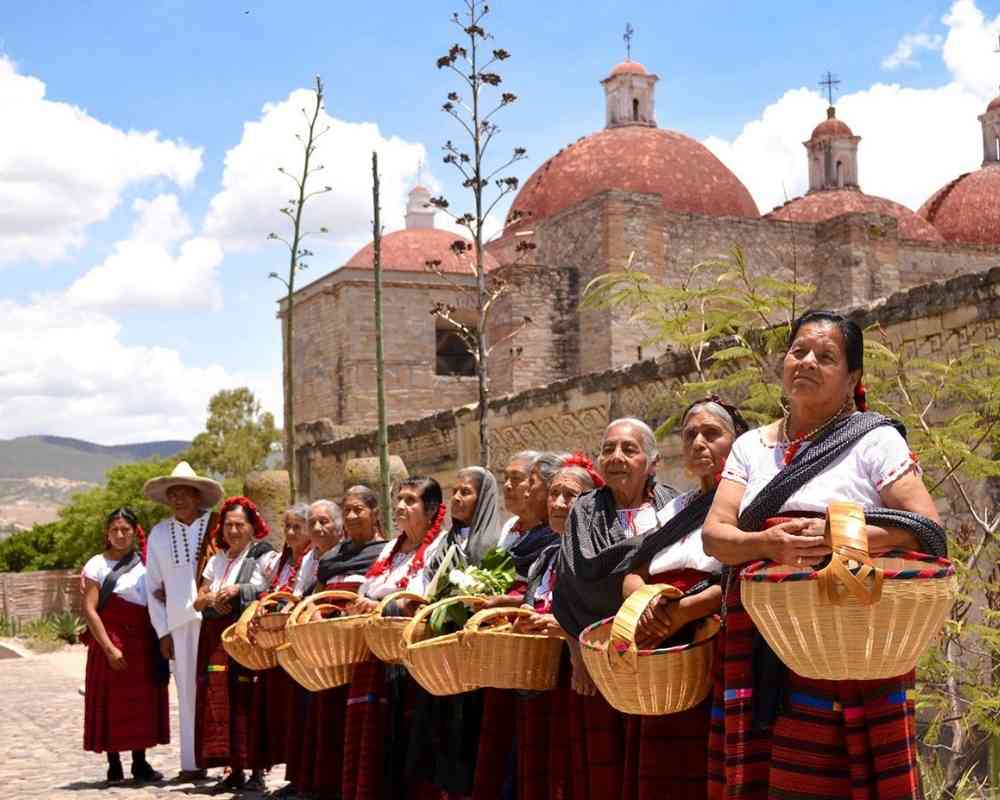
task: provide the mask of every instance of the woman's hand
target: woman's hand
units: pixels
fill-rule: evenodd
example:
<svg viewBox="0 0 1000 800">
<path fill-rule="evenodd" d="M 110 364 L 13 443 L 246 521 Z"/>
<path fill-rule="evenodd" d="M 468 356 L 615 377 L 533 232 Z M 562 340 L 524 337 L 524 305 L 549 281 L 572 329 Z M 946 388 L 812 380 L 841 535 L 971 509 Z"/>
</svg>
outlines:
<svg viewBox="0 0 1000 800">
<path fill-rule="evenodd" d="M 105 651 L 108 662 L 112 670 L 117 671 L 122 671 L 127 669 L 127 664 L 121 650 L 117 647 L 113 645 Z"/>
<path fill-rule="evenodd" d="M 679 601 L 670 599 L 661 595 L 652 600 L 640 618 L 636 630 L 635 638 L 638 649 L 652 649 L 665 639 L 674 634 L 691 621 L 687 607 Z"/>
<path fill-rule="evenodd" d="M 500 607 L 520 606 L 523 598 L 521 596 L 505 594 L 486 598 L 483 609 L 490 609 Z"/>
<path fill-rule="evenodd" d="M 373 612 L 378 608 L 378 602 L 364 597 L 360 597 L 349 605 L 345 607 L 345 615 L 361 615 Z"/>
<path fill-rule="evenodd" d="M 763 532 L 767 542 L 767 555 L 770 560 L 780 564 L 815 567 L 831 554 L 831 549 L 825 535 L 825 519 L 801 518 L 780 523 L 767 529 Z"/>
<path fill-rule="evenodd" d="M 597 694 L 597 689 L 592 679 L 583 662 L 578 643 L 573 642 L 570 646 L 571 666 L 571 687 L 574 692 L 583 696 L 593 696 Z"/>
<path fill-rule="evenodd" d="M 561 628 L 553 615 L 549 614 L 535 613 L 528 617 L 518 617 L 513 626 L 513 630 L 518 633 L 543 635 L 552 636 L 561 636 L 563 632 Z"/>
<path fill-rule="evenodd" d="M 167 597 L 164 584 L 159 587 L 152 592 L 152 596 L 157 600 L 165 604 Z"/>
</svg>

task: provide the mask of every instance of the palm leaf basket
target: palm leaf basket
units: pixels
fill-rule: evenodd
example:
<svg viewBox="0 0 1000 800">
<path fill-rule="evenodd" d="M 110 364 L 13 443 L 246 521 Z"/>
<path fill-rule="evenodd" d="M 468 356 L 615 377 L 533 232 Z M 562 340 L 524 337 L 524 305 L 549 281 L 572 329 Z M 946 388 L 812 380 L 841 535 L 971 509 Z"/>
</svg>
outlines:
<svg viewBox="0 0 1000 800">
<path fill-rule="evenodd" d="M 277 661 L 273 652 L 262 648 L 252 643 L 249 638 L 249 624 L 257 610 L 258 602 L 254 601 L 248 605 L 236 623 L 224 629 L 221 638 L 221 642 L 227 654 L 246 669 L 257 671 L 271 668 L 277 665 Z"/>
<path fill-rule="evenodd" d="M 871 603 L 846 589 L 839 592 L 836 602 L 831 602 L 829 581 L 823 582 L 824 572 L 764 562 L 754 563 L 741 572 L 742 602 L 754 623 L 779 658 L 794 672 L 806 678 L 833 680 L 865 680 L 889 678 L 910 672 L 943 626 L 956 593 L 955 567 L 948 560 L 901 550 L 873 560 L 869 585 L 874 589 Z"/>
<path fill-rule="evenodd" d="M 677 600 L 683 594 L 673 586 L 665 584 L 651 584 L 638 589 L 625 601 L 615 617 L 594 623 L 580 634 L 581 653 L 585 666 L 598 689 L 612 707 L 624 713 L 647 715 L 661 715 L 684 711 L 700 703 L 708 694 L 712 686 L 711 670 L 716 636 L 721 625 L 716 617 L 705 618 L 698 623 L 692 643 L 652 650 L 639 650 L 635 642 L 635 632 L 640 618 L 652 600 L 660 595 Z"/>
<path fill-rule="evenodd" d="M 276 592 L 267 595 L 260 600 L 255 614 L 249 625 L 249 636 L 255 644 L 265 649 L 274 649 L 286 643 L 286 625 L 291 616 L 294 604 L 297 599 L 295 595 L 287 592 Z"/>
<path fill-rule="evenodd" d="M 468 651 L 467 669 L 469 681 L 479 687 L 543 691 L 556 687 L 564 639 L 555 636 L 519 633 L 512 629 L 511 621 L 519 617 L 530 617 L 535 613 L 527 608 L 507 608 L 481 609 L 469 619 L 459 637 Z"/>
<path fill-rule="evenodd" d="M 452 695 L 478 688 L 468 680 L 469 653 L 460 640 L 461 632 L 455 632 L 429 638 L 429 627 L 426 623 L 431 613 L 443 606 L 459 603 L 474 607 L 480 607 L 485 604 L 484 598 L 471 596 L 458 596 L 444 599 L 422 607 L 404 629 L 403 634 L 405 649 L 404 663 L 413 678 L 429 693 L 440 696 Z"/>
<path fill-rule="evenodd" d="M 302 600 L 292 613 L 286 628 L 288 640 L 301 660 L 313 667 L 335 667 L 351 665 L 367 660 L 372 655 L 365 641 L 364 628 L 370 614 L 342 615 L 342 606 L 358 600 L 358 594 L 348 591 L 336 590 L 317 592 Z M 315 612 L 331 610 L 339 615 L 328 618 L 311 619 Z"/>
<path fill-rule="evenodd" d="M 308 691 L 317 692 L 337 687 L 349 683 L 353 675 L 353 666 L 346 666 L 319 668 L 310 666 L 300 659 L 290 644 L 286 643 L 275 649 L 277 663 L 291 678 Z"/>
<path fill-rule="evenodd" d="M 423 604 L 427 604 L 427 599 L 418 594 L 402 591 L 388 595 L 380 602 L 377 610 L 370 616 L 364 629 L 365 640 L 372 653 L 383 662 L 393 664 L 402 664 L 405 653 L 405 644 L 403 640 L 403 631 L 412 618 L 402 616 L 392 617 L 383 616 L 385 610 L 392 601 L 399 600 L 409 600 Z M 424 638 L 426 623 L 424 623 L 420 631 L 415 632 L 415 638 Z"/>
</svg>

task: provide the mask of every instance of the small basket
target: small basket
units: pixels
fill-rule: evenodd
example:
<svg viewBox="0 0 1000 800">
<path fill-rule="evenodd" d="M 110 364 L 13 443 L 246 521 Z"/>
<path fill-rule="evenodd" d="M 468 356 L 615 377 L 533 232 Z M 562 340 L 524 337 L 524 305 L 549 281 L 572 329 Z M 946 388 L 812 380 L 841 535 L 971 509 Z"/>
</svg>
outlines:
<svg viewBox="0 0 1000 800">
<path fill-rule="evenodd" d="M 238 621 L 224 630 L 221 636 L 221 642 L 227 654 L 239 664 L 247 669 L 257 671 L 269 669 L 277 665 L 277 661 L 272 651 L 264 649 L 250 642 L 248 636 L 248 629 L 250 621 L 256 612 L 258 604 L 255 600 L 250 604 L 240 617 Z"/>
<path fill-rule="evenodd" d="M 353 592 L 336 590 L 319 592 L 304 599 L 293 611 L 286 627 L 288 641 L 299 657 L 310 666 L 322 668 L 352 665 L 367 660 L 372 655 L 365 641 L 364 630 L 370 614 L 348 615 L 312 621 L 305 621 L 309 614 L 323 607 L 335 608 L 339 605 L 357 600 L 358 596 Z"/>
<path fill-rule="evenodd" d="M 890 678 L 910 672 L 944 624 L 956 593 L 955 567 L 948 560 L 918 553 L 897 551 L 847 571 L 850 580 L 844 584 L 838 566 L 820 571 L 765 562 L 754 563 L 741 572 L 741 601 L 760 632 L 781 660 L 794 672 L 806 678 L 833 680 L 868 680 Z"/>
<path fill-rule="evenodd" d="M 444 599 L 421 608 L 403 631 L 405 649 L 404 663 L 413 678 L 429 693 L 440 696 L 452 695 L 478 688 L 468 680 L 469 653 L 460 641 L 461 631 L 425 639 L 428 633 L 427 618 L 439 607 L 456 603 L 461 603 L 479 608 L 486 603 L 483 597 L 461 596 Z"/>
<path fill-rule="evenodd" d="M 293 606 L 297 599 L 294 594 L 287 592 L 275 592 L 262 598 L 255 614 L 249 625 L 249 636 L 256 645 L 265 649 L 274 649 L 287 642 L 286 625 L 291 616 Z M 280 601 L 285 601 L 284 610 L 276 610 Z"/>
<path fill-rule="evenodd" d="M 469 681 L 479 687 L 543 691 L 555 688 L 558 678 L 563 642 L 562 637 L 514 632 L 509 622 L 514 618 L 532 616 L 535 612 L 525 608 L 507 607 L 481 610 L 470 618 L 460 635 L 461 642 L 468 648 L 468 671 Z"/>
<path fill-rule="evenodd" d="M 589 626 L 580 635 L 581 653 L 585 666 L 598 689 L 612 707 L 624 713 L 644 715 L 659 715 L 677 713 L 694 707 L 708 695 L 712 685 L 711 669 L 716 636 L 720 628 L 720 621 L 714 616 L 705 618 L 698 623 L 691 643 L 653 650 L 637 650 L 635 634 L 639 619 L 654 598 L 663 595 L 676 600 L 683 594 L 671 585 L 655 584 L 645 586 L 630 595 L 616 615 Z"/>
<path fill-rule="evenodd" d="M 280 646 L 273 651 L 276 655 L 278 665 L 294 680 L 305 689 L 311 692 L 318 692 L 344 685 L 351 681 L 353 674 L 353 666 L 345 666 L 322 668 L 312 667 L 298 657 L 291 644 L 287 643 Z"/>
<path fill-rule="evenodd" d="M 388 595 L 380 602 L 377 610 L 369 618 L 364 630 L 366 643 L 374 655 L 383 662 L 393 664 L 402 664 L 405 653 L 405 644 L 402 637 L 404 628 L 412 621 L 410 617 L 383 617 L 384 610 L 390 602 L 399 599 L 411 600 L 423 604 L 427 604 L 427 599 L 418 594 L 402 591 Z M 427 623 L 423 623 L 421 631 L 415 633 L 415 637 L 419 639 L 425 635 L 423 628 Z"/>
</svg>

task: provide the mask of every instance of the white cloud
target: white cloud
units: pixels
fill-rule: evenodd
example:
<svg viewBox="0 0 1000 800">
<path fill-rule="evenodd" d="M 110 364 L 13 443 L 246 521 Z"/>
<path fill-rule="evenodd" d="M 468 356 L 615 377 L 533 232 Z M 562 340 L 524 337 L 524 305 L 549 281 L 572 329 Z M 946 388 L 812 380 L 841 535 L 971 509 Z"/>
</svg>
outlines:
<svg viewBox="0 0 1000 800">
<path fill-rule="evenodd" d="M 989 72 L 990 39 L 1000 27 L 1000 17 L 988 22 L 972 0 L 957 0 L 942 21 L 949 28 L 940 51 L 953 80 L 940 88 L 912 89 L 896 84 L 875 84 L 870 88 L 842 96 L 837 102 L 837 115 L 862 139 L 859 149 L 859 180 L 863 191 L 893 199 L 916 209 L 938 188 L 958 175 L 978 167 L 982 157 L 981 130 L 977 117 L 997 90 L 982 76 L 996 73 L 996 63 Z M 769 106 L 731 141 L 710 137 L 704 143 L 745 182 L 763 214 L 790 198 L 802 194 L 808 187 L 806 154 L 802 144 L 825 115 L 825 101 L 819 94 L 803 88 L 790 90 Z"/>
<path fill-rule="evenodd" d="M 21 261 L 48 262 L 65 257 L 84 243 L 86 226 L 108 219 L 127 187 L 152 178 L 164 178 L 183 188 L 191 185 L 201 168 L 202 151 L 178 141 L 161 139 L 157 131 L 123 131 L 98 120 L 74 105 L 45 98 L 45 84 L 35 77 L 19 74 L 13 61 L 0 54 L 0 176 L 0 263 Z"/>
<path fill-rule="evenodd" d="M 191 232 L 190 223 L 181 209 L 177 195 L 158 195 L 151 200 L 137 199 L 132 206 L 138 217 L 128 239 L 114 243 L 112 252 L 102 263 L 92 268 L 72 285 L 66 293 L 67 303 L 78 308 L 102 310 L 126 310 L 150 308 L 196 310 L 200 309 L 217 310 L 222 309 L 222 291 L 217 282 L 217 268 L 223 257 L 222 248 L 215 239 L 204 237 L 187 238 Z"/>
<path fill-rule="evenodd" d="M 0 300 L 0 348 L 4 354 L 4 368 L 0 374 L 0 438 L 40 433 L 81 436 L 81 420 L 86 420 L 85 437 L 104 443 L 140 441 L 162 438 L 190 437 L 204 428 L 209 397 L 219 389 L 248 384 L 280 421 L 281 409 L 272 404 L 280 394 L 273 376 L 231 374 L 217 364 L 197 368 L 184 363 L 177 351 L 162 347 L 128 346 L 121 341 L 121 326 L 106 314 L 72 308 L 56 297 L 45 297 L 26 305 Z"/>
<path fill-rule="evenodd" d="M 905 34 L 897 44 L 896 49 L 889 55 L 884 58 L 881 64 L 884 69 L 892 71 L 901 67 L 920 68 L 921 64 L 916 56 L 917 52 L 922 50 L 933 51 L 939 51 L 943 45 L 944 37 L 938 34 L 916 33 L 918 34 Z"/>
<path fill-rule="evenodd" d="M 330 129 L 319 141 L 314 161 L 325 168 L 310 179 L 310 189 L 331 185 L 333 191 L 317 196 L 306 205 L 306 230 L 315 230 L 324 225 L 330 234 L 310 241 L 311 250 L 328 247 L 357 248 L 371 240 L 371 151 L 379 152 L 382 218 L 388 231 L 402 226 L 406 195 L 412 187 L 420 162 L 427 159 L 423 145 L 383 135 L 375 123 L 352 123 L 321 113 L 319 127 Z M 297 89 L 283 102 L 265 104 L 260 119 L 245 123 L 241 142 L 226 153 L 222 190 L 212 199 L 204 228 L 206 234 L 220 239 L 227 250 L 278 246 L 265 240 L 270 231 L 286 236 L 288 222 L 278 211 L 294 193 L 293 181 L 278 172 L 278 166 L 297 176 L 301 173 L 302 147 L 295 134 L 304 135 L 305 121 L 301 110 L 314 104 L 315 93 Z"/>
</svg>

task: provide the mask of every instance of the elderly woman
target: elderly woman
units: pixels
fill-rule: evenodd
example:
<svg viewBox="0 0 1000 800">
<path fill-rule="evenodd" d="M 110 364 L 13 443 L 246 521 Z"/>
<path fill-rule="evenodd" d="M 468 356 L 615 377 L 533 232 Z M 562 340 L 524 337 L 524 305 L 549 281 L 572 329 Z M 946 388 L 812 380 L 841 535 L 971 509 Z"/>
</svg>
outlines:
<svg viewBox="0 0 1000 800">
<path fill-rule="evenodd" d="M 211 535 L 219 551 L 208 560 L 194 607 L 204 616 L 198 640 L 195 751 L 198 768 L 229 766 L 232 771 L 219 783 L 222 789 L 263 788 L 262 771 L 255 766 L 249 783 L 243 771 L 254 759 L 251 744 L 252 675 L 228 656 L 221 643 L 221 634 L 267 586 L 266 574 L 258 560 L 274 550 L 262 540 L 269 534 L 268 525 L 252 501 L 245 497 L 231 497 L 224 502 L 220 511 L 220 522 Z"/>
<path fill-rule="evenodd" d="M 740 565 L 763 559 L 805 568 L 818 566 L 831 552 L 822 517 L 831 501 L 853 501 L 865 506 L 871 552 L 902 548 L 943 555 L 947 547 L 935 507 L 921 479 L 919 468 L 897 424 L 877 414 L 864 412 L 862 331 L 853 321 L 829 312 L 809 312 L 793 324 L 783 365 L 783 388 L 790 410 L 781 420 L 741 436 L 733 446 L 703 532 L 704 550 L 735 570 Z M 846 798 L 864 800 L 920 797 L 916 752 L 914 708 L 906 693 L 913 685 L 913 673 L 889 680 L 838 682 L 806 679 L 784 668 L 760 637 L 740 602 L 739 580 L 728 580 L 726 634 L 719 644 L 710 753 L 710 798 Z"/>
<path fill-rule="evenodd" d="M 525 450 L 514 454 L 510 459 L 504 472 L 502 485 L 504 508 L 511 515 L 502 526 L 498 546 L 506 549 L 508 540 L 515 535 L 525 526 L 521 518 L 526 513 L 524 508 L 527 486 L 531 468 L 540 455 L 539 451 Z M 531 525 L 532 520 L 528 519 L 526 524 Z"/>
<path fill-rule="evenodd" d="M 358 503 L 369 511 L 367 503 L 375 501 L 373 494 L 364 486 L 354 486 L 345 494 L 343 509 L 330 500 L 317 500 L 309 507 L 308 522 L 313 548 L 303 567 L 299 588 L 304 595 L 330 590 L 357 591 L 385 545 L 380 528 L 369 514 L 363 514 L 367 523 L 358 524 Z M 338 797 L 341 789 L 345 742 L 345 726 L 349 689 L 347 685 L 309 694 L 301 716 L 302 730 L 297 759 L 291 754 L 287 777 L 299 792 L 314 793 L 322 797 Z M 352 519 L 348 530 L 347 519 Z"/>
<path fill-rule="evenodd" d="M 419 689 L 402 667 L 388 666 L 373 660 L 356 666 L 350 689 L 351 700 L 346 723 L 342 794 L 344 800 L 375 800 L 382 797 L 417 797 L 405 777 L 406 752 L 412 709 Z M 440 485 L 431 477 L 412 476 L 400 482 L 397 492 L 395 519 L 400 534 L 384 546 L 378 560 L 369 570 L 359 592 L 363 597 L 352 611 L 362 612 L 374 610 L 379 601 L 400 590 L 422 595 L 426 589 L 426 563 L 444 543 L 443 525 L 447 511 Z M 397 614 L 411 615 L 415 609 L 411 604 L 391 603 L 390 610 Z"/>
<path fill-rule="evenodd" d="M 680 434 L 685 472 L 698 482 L 698 487 L 673 499 L 657 516 L 663 527 L 648 534 L 628 553 L 632 540 L 607 551 L 632 564 L 623 582 L 622 593 L 625 598 L 647 583 L 669 584 L 685 593 L 681 599 L 669 601 L 661 597 L 652 602 L 638 624 L 637 639 L 640 648 L 649 649 L 690 643 L 695 623 L 719 610 L 722 595 L 718 580 L 723 566 L 705 553 L 702 544 L 702 526 L 716 491 L 717 483 L 735 439 L 749 428 L 736 409 L 715 396 L 692 402 L 681 416 Z M 683 713 L 659 716 L 627 716 L 626 728 L 625 796 L 648 800 L 666 795 L 679 800 L 703 800 L 707 790 L 708 744 L 711 700 Z"/>
<path fill-rule="evenodd" d="M 573 712 L 577 693 L 592 695 L 596 692 L 575 649 L 571 670 L 568 657 L 564 657 L 558 687 L 548 692 L 518 694 L 516 701 L 517 795 L 519 800 L 546 800 L 550 798 L 587 796 L 585 755 L 575 732 L 584 724 Z M 565 532 L 570 512 L 579 495 L 603 486 L 604 482 L 583 455 L 567 457 L 548 483 L 547 514 L 551 531 L 560 538 Z M 561 629 L 551 613 L 551 604 L 559 546 L 558 539 L 542 550 L 528 572 L 528 584 L 523 603 L 537 613 L 516 626 L 519 631 L 561 634 Z M 581 757 L 574 762 L 573 752 L 579 748 Z"/>
<path fill-rule="evenodd" d="M 111 512 L 105 520 L 105 549 L 86 563 L 82 569 L 83 611 L 88 627 L 84 727 L 84 750 L 106 753 L 108 763 L 107 782 L 114 783 L 124 780 L 120 751 L 132 751 L 131 774 L 139 782 L 157 781 L 164 777 L 146 761 L 146 748 L 169 743 L 169 724 L 167 686 L 167 664 L 160 657 L 158 639 L 148 617 L 142 530 L 135 512 L 125 506 Z"/>
<path fill-rule="evenodd" d="M 282 668 L 275 667 L 257 673 L 258 680 L 254 683 L 254 715 L 252 723 L 251 765 L 269 769 L 276 764 L 286 763 L 301 750 L 302 717 L 295 715 L 294 710 L 300 702 L 297 698 L 300 687 Z M 260 560 L 268 579 L 268 593 L 280 591 L 291 592 L 305 557 L 312 545 L 308 532 L 308 504 L 298 504 L 286 509 L 283 520 L 285 543 L 281 553 L 266 554 Z M 286 786 L 282 791 L 289 795 L 294 791 Z"/>
</svg>

